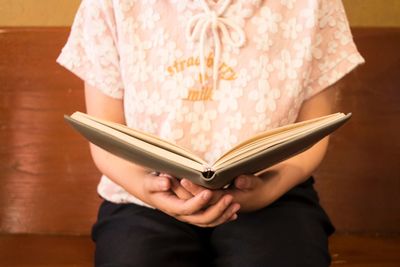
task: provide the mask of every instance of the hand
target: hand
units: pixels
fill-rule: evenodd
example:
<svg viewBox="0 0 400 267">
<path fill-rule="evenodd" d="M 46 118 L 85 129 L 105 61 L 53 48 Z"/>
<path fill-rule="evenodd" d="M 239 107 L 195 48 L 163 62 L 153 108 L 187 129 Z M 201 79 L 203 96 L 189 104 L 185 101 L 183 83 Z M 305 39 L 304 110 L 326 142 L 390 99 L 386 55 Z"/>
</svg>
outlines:
<svg viewBox="0 0 400 267">
<path fill-rule="evenodd" d="M 217 190 L 213 191 L 215 197 L 226 194 L 233 196 L 233 201 L 240 204 L 240 212 L 248 212 L 260 209 L 268 205 L 277 199 L 276 191 L 274 186 L 279 176 L 277 172 L 274 171 L 264 172 L 263 176 L 247 175 L 242 175 L 235 178 L 232 186 L 227 189 Z M 205 188 L 195 184 L 186 179 L 182 179 L 181 184 L 185 189 L 195 196 L 204 190 Z"/>
<path fill-rule="evenodd" d="M 236 213 L 240 207 L 239 205 L 233 202 L 233 197 L 228 194 L 223 195 L 216 203 L 212 204 L 210 202 L 213 197 L 213 192 L 207 189 L 200 191 L 194 196 L 178 184 L 180 183 L 175 178 L 165 175 L 156 176 L 149 174 L 144 177 L 143 184 L 143 191 L 145 194 L 146 202 L 167 214 L 181 221 L 202 227 L 213 227 L 234 219 L 237 217 Z"/>
<path fill-rule="evenodd" d="M 268 188 L 267 184 L 270 182 L 267 177 L 263 176 L 249 175 L 241 175 L 234 179 L 233 185 L 231 189 L 231 193 L 236 201 L 241 204 L 241 212 L 249 212 L 257 210 L 265 207 L 271 203 L 271 194 L 274 190 L 274 188 Z"/>
</svg>

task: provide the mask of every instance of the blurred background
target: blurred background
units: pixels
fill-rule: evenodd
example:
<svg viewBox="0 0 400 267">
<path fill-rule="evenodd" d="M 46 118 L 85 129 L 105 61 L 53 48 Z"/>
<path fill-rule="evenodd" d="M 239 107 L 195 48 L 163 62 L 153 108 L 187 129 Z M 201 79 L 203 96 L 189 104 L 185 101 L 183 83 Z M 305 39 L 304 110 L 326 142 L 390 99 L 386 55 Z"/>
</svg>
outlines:
<svg viewBox="0 0 400 267">
<path fill-rule="evenodd" d="M 68 36 L 70 26 L 80 0 L 0 0 L 0 266 L 91 266 L 93 247 L 89 235 L 100 201 L 96 193 L 96 186 L 99 175 L 90 158 L 87 143 L 63 123 L 62 115 L 83 109 L 83 82 L 56 64 L 55 60 Z M 354 113 L 351 122 L 333 135 L 328 155 L 316 174 L 316 187 L 320 195 L 321 202 L 337 228 L 337 232 L 330 241 L 334 265 L 349 266 L 383 267 L 400 266 L 400 0 L 343 0 L 357 46 L 367 62 L 344 79 L 345 86 L 341 88 L 338 110 Z"/>
</svg>

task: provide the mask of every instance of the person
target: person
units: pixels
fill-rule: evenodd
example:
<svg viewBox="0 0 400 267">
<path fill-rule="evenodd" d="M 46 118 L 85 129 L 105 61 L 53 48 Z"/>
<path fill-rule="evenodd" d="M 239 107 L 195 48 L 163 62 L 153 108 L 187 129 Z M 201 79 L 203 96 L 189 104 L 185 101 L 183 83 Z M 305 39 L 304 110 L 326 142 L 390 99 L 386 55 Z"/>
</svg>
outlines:
<svg viewBox="0 0 400 267">
<path fill-rule="evenodd" d="M 76 15 L 69 38 L 57 61 L 84 80 L 87 113 L 97 117 L 117 122 L 155 134 L 189 149 L 211 162 L 235 144 L 259 132 L 297 121 L 301 121 L 332 113 L 339 80 L 363 61 L 353 41 L 342 2 L 338 0 L 279 0 L 273 1 L 251 0 L 83 0 Z M 256 174 L 242 174 L 227 189 L 211 190 L 195 185 L 183 177 L 178 178 L 125 161 L 91 144 L 92 159 L 103 175 L 98 186 L 98 193 L 104 200 L 99 210 L 98 219 L 92 230 L 92 237 L 96 244 L 95 266 L 330 266 L 328 237 L 335 230 L 326 214 L 319 204 L 312 174 L 321 162 L 327 150 L 327 137 L 308 150 Z"/>
</svg>

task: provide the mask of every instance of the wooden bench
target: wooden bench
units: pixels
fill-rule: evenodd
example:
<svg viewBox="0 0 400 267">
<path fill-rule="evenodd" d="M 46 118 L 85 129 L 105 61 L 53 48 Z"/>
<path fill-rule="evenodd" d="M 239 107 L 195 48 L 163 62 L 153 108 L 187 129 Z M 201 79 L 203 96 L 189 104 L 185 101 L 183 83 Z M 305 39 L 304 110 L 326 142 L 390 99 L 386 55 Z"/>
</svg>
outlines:
<svg viewBox="0 0 400 267">
<path fill-rule="evenodd" d="M 90 228 L 95 219 L 99 199 L 96 193 L 96 184 L 100 175 L 91 162 L 86 142 L 63 123 L 62 115 L 83 109 L 83 99 L 82 82 L 56 64 L 55 60 L 68 35 L 68 28 L 0 28 L 0 262 L 0 266 L 91 266 L 93 246 L 89 237 Z M 348 86 L 340 91 L 339 110 L 353 112 L 354 116 L 351 122 L 333 136 L 328 156 L 316 175 L 321 201 L 337 228 L 337 234 L 331 239 L 331 249 L 335 265 L 348 266 L 400 266 L 400 136 L 400 52 L 400 29 L 354 29 L 356 43 L 368 62 L 345 79 Z"/>
</svg>

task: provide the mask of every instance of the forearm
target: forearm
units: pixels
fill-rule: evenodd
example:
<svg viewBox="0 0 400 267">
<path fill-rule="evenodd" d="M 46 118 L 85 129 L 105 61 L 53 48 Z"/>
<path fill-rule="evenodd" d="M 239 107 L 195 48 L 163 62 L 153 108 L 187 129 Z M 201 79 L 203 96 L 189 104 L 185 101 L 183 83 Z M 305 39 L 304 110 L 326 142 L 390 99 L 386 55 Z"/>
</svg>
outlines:
<svg viewBox="0 0 400 267">
<path fill-rule="evenodd" d="M 321 163 L 326 153 L 329 140 L 328 136 L 309 149 L 302 153 L 288 159 L 268 169 L 268 171 L 265 175 L 265 177 L 261 176 L 265 181 L 264 190 L 273 191 L 269 193 L 271 199 L 267 199 L 266 202 L 270 202 L 280 197 L 292 188 L 308 179 Z"/>
<path fill-rule="evenodd" d="M 252 179 L 256 184 L 252 186 L 255 189 L 250 193 L 245 193 L 251 190 L 239 190 L 235 195 L 236 199 L 242 206 L 242 211 L 252 211 L 267 206 L 273 202 L 297 185 L 305 181 L 315 171 L 322 161 L 326 153 L 330 137 L 326 137 L 304 152 L 288 159 L 265 170 L 265 172 Z M 325 90 L 321 93 L 304 102 L 300 111 L 297 121 L 302 121 L 329 114 L 333 112 L 334 108 L 335 93 L 333 87 Z M 246 184 L 243 188 L 247 188 Z"/>
<path fill-rule="evenodd" d="M 271 170 L 277 170 L 276 189 L 278 194 L 282 194 L 289 190 L 298 184 L 306 180 L 315 171 L 322 161 L 326 153 L 329 141 L 329 136 L 328 136 L 317 143 L 309 149 L 304 152 L 293 157 L 271 168 Z M 335 111 L 335 104 L 337 85 L 335 85 L 328 88 L 304 102 L 298 116 L 297 121 L 302 121 L 330 114 Z"/>
<path fill-rule="evenodd" d="M 98 147 L 90 143 L 90 148 L 93 160 L 96 166 L 100 171 L 101 173 L 105 175 L 114 182 L 119 185 L 123 188 L 129 193 L 133 195 L 143 201 L 147 203 L 146 197 L 143 192 L 142 187 L 143 178 L 147 175 L 150 175 L 150 171 L 140 166 L 113 155 Z"/>
<path fill-rule="evenodd" d="M 115 156 L 92 144 L 90 145 L 91 154 L 95 164 L 100 171 L 131 194 L 144 201 L 144 194 L 141 186 L 145 176 L 149 173 L 142 167 Z M 123 101 L 120 99 L 114 99 L 107 96 L 102 93 L 97 89 L 86 83 L 85 84 L 85 98 L 87 113 L 93 116 L 118 123 L 125 124 Z"/>
</svg>

